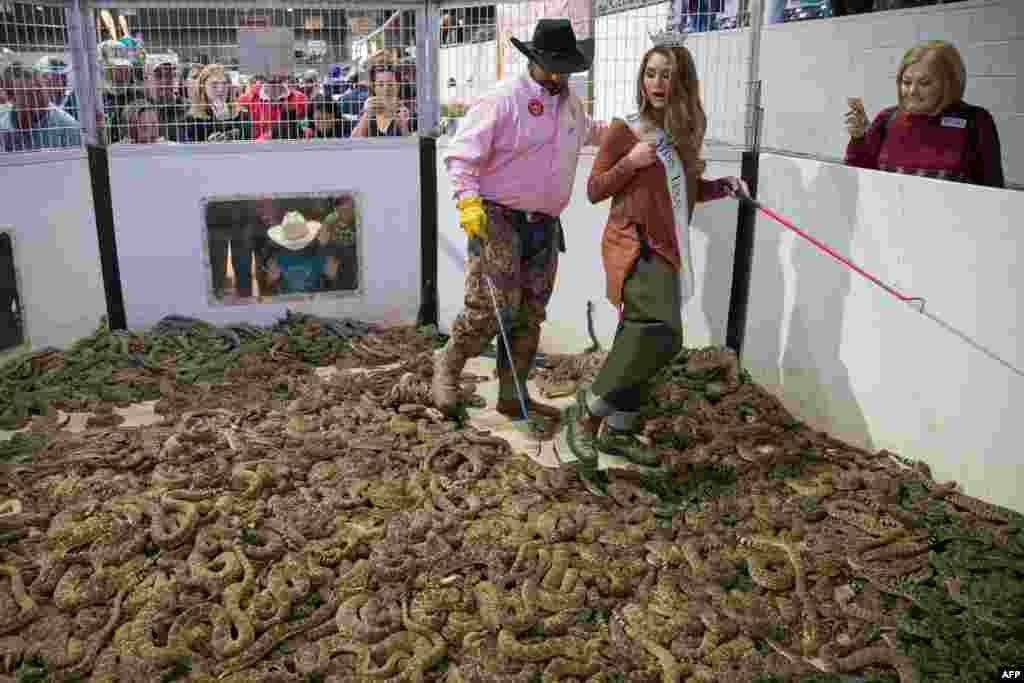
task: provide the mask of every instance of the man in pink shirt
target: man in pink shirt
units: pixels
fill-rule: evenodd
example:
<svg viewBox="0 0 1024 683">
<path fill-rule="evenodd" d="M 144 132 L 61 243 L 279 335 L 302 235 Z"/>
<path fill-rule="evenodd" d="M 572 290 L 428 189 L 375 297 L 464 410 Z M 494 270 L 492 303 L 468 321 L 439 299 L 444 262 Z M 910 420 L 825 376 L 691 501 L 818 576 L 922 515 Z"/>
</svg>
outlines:
<svg viewBox="0 0 1024 683">
<path fill-rule="evenodd" d="M 526 392 L 526 379 L 538 347 L 541 327 L 556 278 L 559 251 L 565 251 L 560 215 L 570 201 L 580 150 L 587 144 L 597 145 L 604 125 L 590 120 L 579 99 L 567 90 L 568 75 L 589 70 L 593 53 L 593 39 L 578 42 L 568 19 L 541 19 L 530 43 L 511 42 L 530 59 L 528 72 L 500 83 L 469 110 L 443 159 L 453 181 L 460 222 L 469 239 L 466 263 L 465 307 L 453 323 L 450 338 L 435 364 L 432 388 L 436 407 L 451 414 L 460 400 L 458 380 L 467 360 L 480 354 L 500 330 L 485 275 L 493 282 L 521 391 L 529 413 L 558 419 L 558 409 L 531 401 Z M 498 340 L 499 412 L 511 417 L 522 417 L 513 374 L 500 336 Z"/>
</svg>

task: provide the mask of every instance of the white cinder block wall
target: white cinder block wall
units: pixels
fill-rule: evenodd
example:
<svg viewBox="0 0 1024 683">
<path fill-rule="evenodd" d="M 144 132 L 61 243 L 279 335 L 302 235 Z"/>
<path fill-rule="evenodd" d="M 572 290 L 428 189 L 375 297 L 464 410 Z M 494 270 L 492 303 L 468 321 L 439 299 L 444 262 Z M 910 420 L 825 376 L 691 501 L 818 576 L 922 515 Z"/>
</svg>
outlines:
<svg viewBox="0 0 1024 683">
<path fill-rule="evenodd" d="M 968 493 L 1024 512 L 1020 450 L 1024 424 L 1015 416 L 1024 398 L 1024 379 L 762 214 L 758 216 L 743 362 L 756 381 L 774 394 L 803 421 L 848 442 L 874 450 L 882 448 L 929 463 L 937 481 L 959 481 Z M 926 299 L 926 311 L 1017 367 L 1024 367 L 1024 346 L 1019 292 L 1024 284 L 1019 265 L 1024 257 L 1018 218 L 1024 210 L 1024 193 L 860 169 L 767 153 L 761 158 L 761 200 L 901 293 Z"/>
<path fill-rule="evenodd" d="M 765 112 L 762 143 L 765 148 L 836 158 L 843 158 L 848 137 L 843 120 L 848 96 L 862 96 L 870 117 L 896 102 L 895 73 L 906 49 L 919 40 L 942 39 L 954 43 L 963 55 L 968 72 L 965 100 L 989 110 L 996 120 L 1001 140 L 1004 169 L 1008 183 L 1024 185 L 1024 22 L 1023 0 L 966 0 L 961 2 L 764 27 L 760 67 Z"/>
</svg>

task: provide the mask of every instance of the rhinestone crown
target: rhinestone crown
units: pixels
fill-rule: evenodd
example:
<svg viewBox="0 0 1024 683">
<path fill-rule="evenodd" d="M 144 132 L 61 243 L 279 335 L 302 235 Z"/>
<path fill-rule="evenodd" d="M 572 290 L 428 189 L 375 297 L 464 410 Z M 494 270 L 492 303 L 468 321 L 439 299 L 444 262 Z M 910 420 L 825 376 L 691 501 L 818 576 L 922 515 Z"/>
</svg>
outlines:
<svg viewBox="0 0 1024 683">
<path fill-rule="evenodd" d="M 655 47 L 674 48 L 679 47 L 683 47 L 687 36 L 687 34 L 675 31 L 670 31 L 666 30 L 658 33 L 648 34 Z"/>
</svg>

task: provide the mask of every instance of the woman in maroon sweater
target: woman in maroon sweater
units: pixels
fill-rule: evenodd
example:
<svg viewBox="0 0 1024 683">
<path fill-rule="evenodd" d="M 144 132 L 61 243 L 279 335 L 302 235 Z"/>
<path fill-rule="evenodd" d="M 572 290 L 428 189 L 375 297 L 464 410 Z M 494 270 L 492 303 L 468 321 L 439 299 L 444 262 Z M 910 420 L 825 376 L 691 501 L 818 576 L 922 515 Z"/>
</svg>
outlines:
<svg viewBox="0 0 1024 683">
<path fill-rule="evenodd" d="M 966 71 L 960 54 L 952 44 L 942 41 L 925 41 L 913 46 L 904 56 L 896 77 L 898 106 L 884 109 L 870 125 L 859 98 L 850 98 L 846 124 L 851 137 L 846 153 L 846 163 L 853 166 L 995 187 L 1005 187 L 998 133 L 992 115 L 986 109 L 963 102 L 966 83 Z"/>
</svg>

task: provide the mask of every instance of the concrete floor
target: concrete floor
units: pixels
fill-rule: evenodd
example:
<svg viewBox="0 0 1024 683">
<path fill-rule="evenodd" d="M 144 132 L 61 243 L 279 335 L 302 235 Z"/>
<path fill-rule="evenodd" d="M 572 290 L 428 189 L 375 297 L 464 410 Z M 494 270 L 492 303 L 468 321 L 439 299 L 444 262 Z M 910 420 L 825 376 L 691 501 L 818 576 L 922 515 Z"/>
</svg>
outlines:
<svg viewBox="0 0 1024 683">
<path fill-rule="evenodd" d="M 130 427 L 141 426 L 159 423 L 163 420 L 163 416 L 155 413 L 154 408 L 157 402 L 153 400 L 134 404 L 124 408 L 114 408 L 114 412 L 125 416 L 125 421 L 118 427 Z M 64 430 L 74 433 L 84 431 L 86 427 L 86 422 L 91 414 L 87 412 L 68 413 L 58 410 L 58 420 L 69 418 Z M 0 440 L 8 440 L 16 431 L 0 430 Z M 17 431 L 23 432 L 28 430 L 27 427 Z"/>
</svg>

